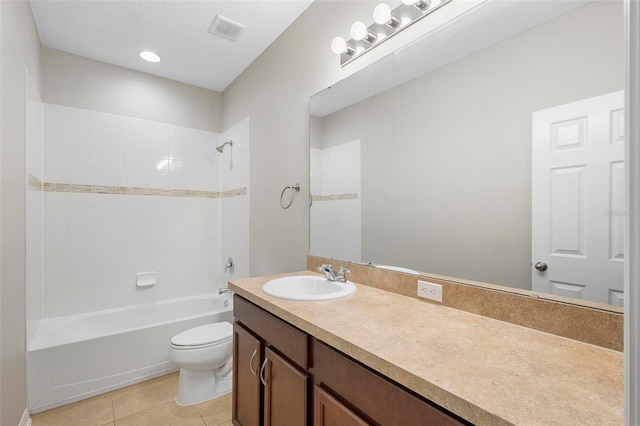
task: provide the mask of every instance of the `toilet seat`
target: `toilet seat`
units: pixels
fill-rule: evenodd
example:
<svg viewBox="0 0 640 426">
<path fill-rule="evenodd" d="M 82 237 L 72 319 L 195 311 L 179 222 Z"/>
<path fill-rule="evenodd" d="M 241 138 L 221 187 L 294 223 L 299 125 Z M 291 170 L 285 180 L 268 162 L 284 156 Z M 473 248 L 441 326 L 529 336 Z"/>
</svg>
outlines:
<svg viewBox="0 0 640 426">
<path fill-rule="evenodd" d="M 176 349 L 195 349 L 213 346 L 232 340 L 233 336 L 233 328 L 231 324 L 227 322 L 216 323 L 208 324 L 190 329 L 177 334 L 171 338 L 171 346 Z"/>
</svg>

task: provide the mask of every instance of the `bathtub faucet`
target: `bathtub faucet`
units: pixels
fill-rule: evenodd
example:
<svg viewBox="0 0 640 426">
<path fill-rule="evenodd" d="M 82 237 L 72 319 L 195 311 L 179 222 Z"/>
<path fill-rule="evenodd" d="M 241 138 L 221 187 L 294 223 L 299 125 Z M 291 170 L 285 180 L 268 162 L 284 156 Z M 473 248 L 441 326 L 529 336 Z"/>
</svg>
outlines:
<svg viewBox="0 0 640 426">
<path fill-rule="evenodd" d="M 232 290 L 228 288 L 219 288 L 218 290 L 218 294 L 231 294 L 232 292 Z"/>
</svg>

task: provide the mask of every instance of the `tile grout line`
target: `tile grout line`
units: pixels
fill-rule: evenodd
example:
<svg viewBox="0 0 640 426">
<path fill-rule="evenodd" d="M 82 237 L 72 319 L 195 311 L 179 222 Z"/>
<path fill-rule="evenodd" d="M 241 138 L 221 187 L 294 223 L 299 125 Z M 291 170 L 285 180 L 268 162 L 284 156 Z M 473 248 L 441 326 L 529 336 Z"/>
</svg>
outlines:
<svg viewBox="0 0 640 426">
<path fill-rule="evenodd" d="M 198 404 L 195 404 L 196 411 L 197 411 L 202 421 L 205 426 L 208 426 L 206 420 L 205 420 L 199 407 Z"/>
<path fill-rule="evenodd" d="M 115 426 L 116 422 L 115 417 L 115 411 L 113 397 L 113 392 L 112 390 L 109 394 L 111 402 L 112 418 L 112 424 Z"/>
<path fill-rule="evenodd" d="M 209 426 L 206 420 L 203 415 L 201 410 L 199 404 L 195 404 L 196 409 L 201 418 L 202 421 L 205 426 Z"/>
</svg>

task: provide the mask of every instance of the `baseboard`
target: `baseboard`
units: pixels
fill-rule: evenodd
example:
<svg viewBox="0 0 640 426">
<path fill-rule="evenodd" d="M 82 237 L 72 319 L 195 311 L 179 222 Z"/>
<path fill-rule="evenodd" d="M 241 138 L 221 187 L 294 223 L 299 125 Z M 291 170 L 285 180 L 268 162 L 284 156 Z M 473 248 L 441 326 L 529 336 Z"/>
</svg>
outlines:
<svg viewBox="0 0 640 426">
<path fill-rule="evenodd" d="M 18 426 L 30 426 L 32 425 L 32 421 L 30 417 L 29 413 L 27 409 L 25 409 L 23 413 L 22 417 Z"/>
</svg>

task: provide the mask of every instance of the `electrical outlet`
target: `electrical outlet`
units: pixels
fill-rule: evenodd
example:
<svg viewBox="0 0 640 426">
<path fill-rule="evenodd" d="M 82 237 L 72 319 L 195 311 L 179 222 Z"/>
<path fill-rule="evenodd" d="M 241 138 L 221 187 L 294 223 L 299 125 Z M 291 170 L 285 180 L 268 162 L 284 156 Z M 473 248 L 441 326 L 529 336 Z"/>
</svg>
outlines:
<svg viewBox="0 0 640 426">
<path fill-rule="evenodd" d="M 417 295 L 420 297 L 439 302 L 442 302 L 442 285 L 437 284 L 429 282 L 419 280 L 417 286 Z"/>
</svg>

